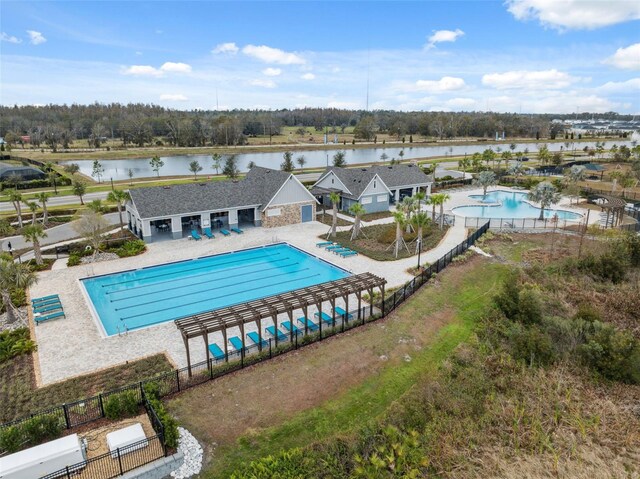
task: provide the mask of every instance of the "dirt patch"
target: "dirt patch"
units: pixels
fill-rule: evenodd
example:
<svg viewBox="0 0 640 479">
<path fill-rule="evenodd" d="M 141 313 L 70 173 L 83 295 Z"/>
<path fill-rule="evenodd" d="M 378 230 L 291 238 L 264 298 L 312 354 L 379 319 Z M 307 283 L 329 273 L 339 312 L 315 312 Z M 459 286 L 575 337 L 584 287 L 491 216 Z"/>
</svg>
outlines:
<svg viewBox="0 0 640 479">
<path fill-rule="evenodd" d="M 136 424 L 141 424 L 146 437 L 151 437 L 157 435 L 152 427 L 147 414 L 142 414 L 137 416 L 115 422 L 111 421 L 107 424 L 84 433 L 80 433 L 79 436 L 87 440 L 87 458 L 92 458 L 109 452 L 106 436 L 110 433 Z"/>
</svg>

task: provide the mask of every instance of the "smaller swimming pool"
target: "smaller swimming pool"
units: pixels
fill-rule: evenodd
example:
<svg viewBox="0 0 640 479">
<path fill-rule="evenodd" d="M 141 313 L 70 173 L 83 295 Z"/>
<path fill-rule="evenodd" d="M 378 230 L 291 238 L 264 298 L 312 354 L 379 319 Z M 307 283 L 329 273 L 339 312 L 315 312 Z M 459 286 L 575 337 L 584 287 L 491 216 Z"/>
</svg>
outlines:
<svg viewBox="0 0 640 479">
<path fill-rule="evenodd" d="M 528 202 L 528 194 L 523 192 L 514 192 L 502 190 L 488 192 L 486 196 L 480 195 L 470 195 L 469 198 L 483 203 L 487 203 L 487 205 L 474 205 L 455 207 L 452 211 L 461 216 L 468 217 L 491 218 L 524 219 L 528 218 L 537 219 L 540 215 L 540 208 L 534 206 Z M 550 219 L 557 215 L 558 219 L 563 220 L 578 220 L 583 217 L 580 214 L 564 210 L 554 209 L 545 209 L 544 214 L 544 219 Z"/>
</svg>

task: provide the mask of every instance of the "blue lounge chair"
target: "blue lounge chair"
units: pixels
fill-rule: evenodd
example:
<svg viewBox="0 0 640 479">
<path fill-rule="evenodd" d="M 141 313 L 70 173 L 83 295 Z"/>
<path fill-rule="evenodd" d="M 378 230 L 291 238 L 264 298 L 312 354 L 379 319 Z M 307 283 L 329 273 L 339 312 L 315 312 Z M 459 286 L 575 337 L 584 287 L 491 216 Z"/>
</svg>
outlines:
<svg viewBox="0 0 640 479">
<path fill-rule="evenodd" d="M 229 236 L 230 234 L 230 232 L 228 230 L 224 229 L 220 229 L 220 232 L 225 236 Z"/>
<path fill-rule="evenodd" d="M 326 323 L 329 325 L 333 326 L 333 321 L 332 317 L 327 314 L 328 313 L 322 312 L 321 316 L 317 311 L 315 314 L 315 316 L 320 318 Z"/>
<path fill-rule="evenodd" d="M 341 247 L 341 248 L 334 249 L 331 251 L 335 254 L 340 254 L 344 252 L 351 251 L 350 249 L 345 247 Z"/>
<path fill-rule="evenodd" d="M 342 258 L 353 256 L 359 254 L 357 252 L 352 250 L 347 250 L 349 251 L 345 251 L 338 253 Z"/>
<path fill-rule="evenodd" d="M 218 361 L 219 360 L 225 359 L 225 354 L 217 344 L 213 343 L 214 344 L 210 344 L 208 349 L 214 358 L 214 359 Z"/>
<path fill-rule="evenodd" d="M 33 302 L 32 301 L 32 305 L 34 308 L 38 308 L 58 303 L 60 303 L 60 299 L 58 298 L 54 298 L 56 299 L 51 299 L 43 301 Z"/>
<path fill-rule="evenodd" d="M 260 342 L 260 337 L 257 332 L 250 332 L 245 335 L 255 344 L 258 345 L 262 348 L 267 348 L 269 347 L 269 343 L 263 339 Z"/>
<path fill-rule="evenodd" d="M 330 246 L 326 248 L 326 250 L 331 251 L 335 250 L 336 249 L 340 249 L 344 248 L 343 246 L 338 244 L 334 244 L 333 246 Z"/>
<path fill-rule="evenodd" d="M 303 317 L 301 317 L 296 320 L 304 326 L 306 324 L 308 330 L 313 332 L 318 330 L 319 326 L 311 320 L 307 318 Z"/>
<path fill-rule="evenodd" d="M 33 312 L 36 313 L 43 313 L 52 311 L 61 310 L 63 309 L 61 303 L 60 304 L 59 302 L 54 304 L 48 305 L 41 307 L 33 307 Z"/>
<path fill-rule="evenodd" d="M 201 240 L 201 237 L 195 229 L 193 230 L 191 230 L 191 237 L 195 240 Z"/>
<path fill-rule="evenodd" d="M 325 247 L 330 246 L 334 244 L 333 242 L 318 242 L 320 243 L 316 243 L 316 247 Z"/>
<path fill-rule="evenodd" d="M 302 332 L 294 325 L 292 325 L 289 321 L 285 321 L 281 323 L 283 328 L 285 329 L 289 332 L 293 331 L 294 334 L 297 335 Z"/>
<path fill-rule="evenodd" d="M 279 342 L 286 341 L 290 338 L 279 330 L 276 330 L 274 326 L 268 326 L 265 330 L 275 338 L 277 334 L 277 341 Z"/>
<path fill-rule="evenodd" d="M 62 317 L 63 317 L 64 319 L 65 315 L 63 311 L 60 311 L 55 313 L 44 316 L 35 316 L 34 318 L 36 325 L 42 322 Z"/>
<path fill-rule="evenodd" d="M 237 227 L 229 228 L 232 229 L 230 230 L 238 234 L 243 234 L 243 230 L 241 230 L 241 229 Z"/>
<path fill-rule="evenodd" d="M 43 297 L 37 298 L 31 300 L 32 302 L 33 303 L 51 300 L 56 299 L 57 299 L 60 297 L 56 294 L 47 296 Z"/>
<path fill-rule="evenodd" d="M 208 227 L 203 229 L 203 233 L 210 239 L 215 238 L 215 237 L 210 228 Z"/>
<path fill-rule="evenodd" d="M 242 350 L 243 346 L 243 344 L 240 338 L 236 336 L 234 336 L 227 339 L 238 353 Z"/>
<path fill-rule="evenodd" d="M 336 306 L 334 309 L 335 313 L 341 317 L 344 317 L 346 314 L 347 319 L 351 320 L 353 317 L 354 316 L 350 313 L 347 313 L 345 310 L 340 307 Z"/>
</svg>

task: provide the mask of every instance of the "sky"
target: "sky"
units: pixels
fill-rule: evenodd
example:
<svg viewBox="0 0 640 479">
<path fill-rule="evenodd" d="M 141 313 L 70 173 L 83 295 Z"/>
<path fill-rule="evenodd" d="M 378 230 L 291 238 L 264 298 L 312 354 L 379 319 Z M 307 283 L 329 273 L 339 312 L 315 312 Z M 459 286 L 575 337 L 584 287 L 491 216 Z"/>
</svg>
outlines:
<svg viewBox="0 0 640 479">
<path fill-rule="evenodd" d="M 132 102 L 152 103 L 176 109 L 272 109 L 306 107 L 325 107 L 419 111 L 485 111 L 535 113 L 616 112 L 640 115 L 640 1 L 537 0 L 417 2 L 385 1 L 190 2 L 184 1 L 4 1 L 0 2 L 0 105 Z"/>
</svg>

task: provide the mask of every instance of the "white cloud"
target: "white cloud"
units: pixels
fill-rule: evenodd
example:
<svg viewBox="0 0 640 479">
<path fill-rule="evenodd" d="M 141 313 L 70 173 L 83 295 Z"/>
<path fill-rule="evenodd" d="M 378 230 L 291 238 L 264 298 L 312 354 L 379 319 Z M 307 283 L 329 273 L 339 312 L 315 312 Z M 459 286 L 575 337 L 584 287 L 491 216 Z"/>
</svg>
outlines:
<svg viewBox="0 0 640 479">
<path fill-rule="evenodd" d="M 640 2 L 632 0 L 595 0 L 590 1 L 576 0 L 507 0 L 506 4 L 509 12 L 513 14 L 516 19 L 521 20 L 537 19 L 543 25 L 558 29 L 595 29 L 633 20 L 640 19 Z"/>
<path fill-rule="evenodd" d="M 427 48 L 433 48 L 437 43 L 448 42 L 454 42 L 460 37 L 464 35 L 464 31 L 457 29 L 455 30 L 442 30 L 434 31 L 432 35 L 428 39 Z"/>
<path fill-rule="evenodd" d="M 625 48 L 620 48 L 616 50 L 615 54 L 605 60 L 604 63 L 614 66 L 621 69 L 640 70 L 640 43 L 636 43 Z"/>
<path fill-rule="evenodd" d="M 159 69 L 164 72 L 179 73 L 189 73 L 192 71 L 192 67 L 188 64 L 177 62 L 178 63 L 172 62 L 165 62 Z"/>
<path fill-rule="evenodd" d="M 281 75 L 282 71 L 281 69 L 277 68 L 273 68 L 269 67 L 262 71 L 263 74 L 267 76 L 277 76 Z"/>
<path fill-rule="evenodd" d="M 635 94 L 640 90 L 640 78 L 633 78 L 628 80 L 620 82 L 608 82 L 598 87 L 598 91 L 607 92 L 614 92 L 627 93 L 627 92 Z"/>
<path fill-rule="evenodd" d="M 22 42 L 23 41 L 15 36 L 8 35 L 7 33 L 3 32 L 0 35 L 0 41 L 5 41 L 9 43 L 18 44 Z"/>
<path fill-rule="evenodd" d="M 359 104 L 355 102 L 343 101 L 331 101 L 327 103 L 327 108 L 344 109 L 356 109 L 361 108 Z"/>
<path fill-rule="evenodd" d="M 226 53 L 231 54 L 235 54 L 240 50 L 234 42 L 225 42 L 227 43 L 222 43 L 217 45 L 212 51 L 213 54 L 221 54 Z"/>
<path fill-rule="evenodd" d="M 483 85 L 499 89 L 558 89 L 565 88 L 581 79 L 571 76 L 565 72 L 561 72 L 555 69 L 550 70 L 536 71 L 528 71 L 524 70 L 516 71 L 510 71 L 502 73 L 483 74 L 482 81 Z"/>
<path fill-rule="evenodd" d="M 188 101 L 188 97 L 182 94 L 161 94 L 159 98 L 160 98 L 161 101 L 180 101 L 180 102 L 184 101 Z"/>
<path fill-rule="evenodd" d="M 265 88 L 274 88 L 278 85 L 272 80 L 268 79 L 255 79 L 251 81 L 250 80 L 250 85 L 257 86 Z"/>
<path fill-rule="evenodd" d="M 301 76 L 301 79 L 306 80 L 313 80 L 316 78 L 314 74 L 312 73 L 306 73 Z"/>
<path fill-rule="evenodd" d="M 30 39 L 30 43 L 34 45 L 39 45 L 46 42 L 47 40 L 42 34 L 41 32 L 31 30 L 27 30 L 27 34 L 28 34 Z"/>
<path fill-rule="evenodd" d="M 154 67 L 147 65 L 133 65 L 123 69 L 121 73 L 125 75 L 138 76 L 150 76 L 159 77 L 163 75 L 163 72 L 159 70 Z"/>
<path fill-rule="evenodd" d="M 143 54 L 144 53 L 140 51 L 136 51 L 135 54 L 137 56 L 142 56 Z"/>
<path fill-rule="evenodd" d="M 416 81 L 413 90 L 430 92 L 434 93 L 459 90 L 465 88 L 465 81 L 461 78 L 445 76 L 438 80 L 420 80 Z"/>
<path fill-rule="evenodd" d="M 266 63 L 272 63 L 285 65 L 300 64 L 304 64 L 305 62 L 304 58 L 295 53 L 285 51 L 275 48 L 269 47 L 264 45 L 260 46 L 248 45 L 241 50 L 246 55 Z"/>
<path fill-rule="evenodd" d="M 447 106 L 458 109 L 471 109 L 477 105 L 477 101 L 471 98 L 453 98 L 445 102 Z"/>
</svg>

